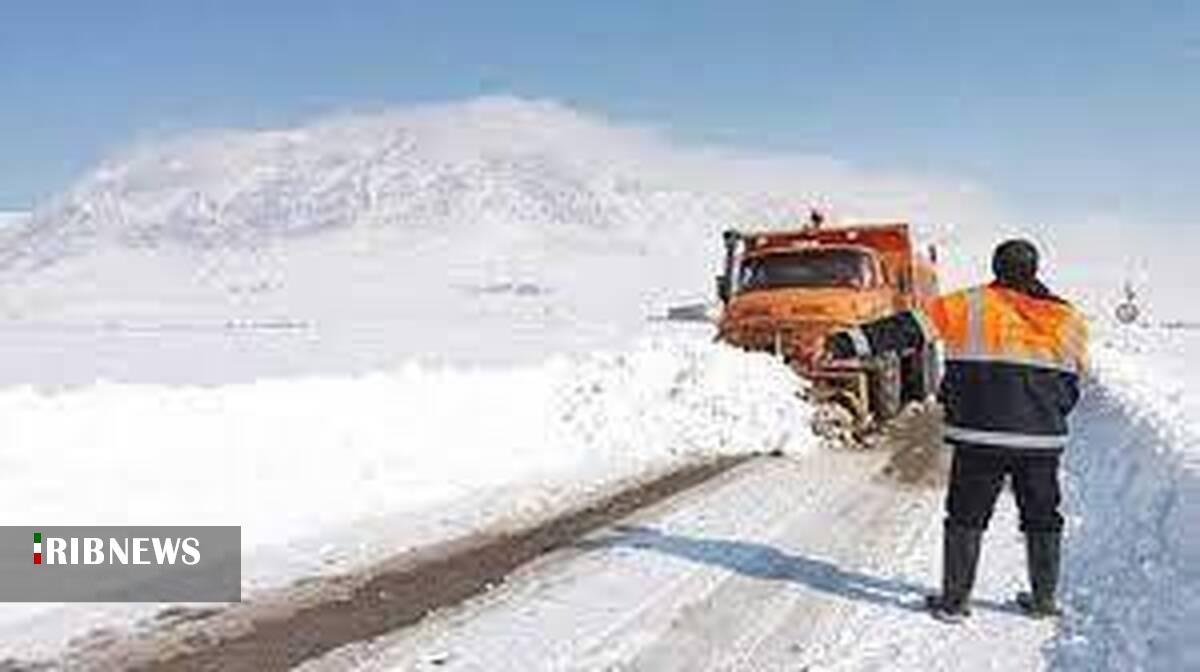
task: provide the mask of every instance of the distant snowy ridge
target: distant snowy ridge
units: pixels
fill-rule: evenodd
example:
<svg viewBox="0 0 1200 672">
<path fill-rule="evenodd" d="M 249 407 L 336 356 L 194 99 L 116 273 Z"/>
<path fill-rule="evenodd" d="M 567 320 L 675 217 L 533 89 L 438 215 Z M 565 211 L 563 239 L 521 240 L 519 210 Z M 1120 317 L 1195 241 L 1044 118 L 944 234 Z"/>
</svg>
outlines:
<svg viewBox="0 0 1200 672">
<path fill-rule="evenodd" d="M 286 262 L 299 239 L 327 238 L 328 266 L 345 267 L 366 258 L 401 260 L 412 250 L 451 244 L 460 267 L 495 260 L 525 269 L 594 253 L 639 255 L 650 284 L 677 292 L 708 291 L 721 229 L 794 225 L 812 204 L 847 218 L 904 218 L 914 222 L 926 239 L 940 241 L 946 286 L 985 279 L 990 248 L 1008 234 L 1030 235 L 1045 243 L 1051 284 L 1068 296 L 1088 292 L 1091 304 L 1102 304 L 1121 287 L 1123 269 L 1152 265 L 1159 280 L 1179 286 L 1188 271 L 1170 261 L 1171 246 L 1145 240 L 1139 228 L 1101 216 L 1061 217 L 1058 223 L 1041 221 L 1035 202 L 1013 210 L 970 182 L 850 166 L 825 157 L 766 153 L 681 143 L 658 131 L 618 123 L 550 101 L 497 97 L 454 103 L 399 108 L 377 113 L 334 116 L 289 129 L 208 131 L 134 146 L 110 159 L 39 209 L 20 226 L 0 228 L 0 275 L 11 276 L 77 258 L 97 256 L 137 277 L 127 278 L 104 267 L 90 272 L 90 289 L 131 291 L 140 285 L 193 284 L 194 276 L 219 277 L 229 264 L 276 277 L 278 287 L 312 270 Z M 0 313 L 27 316 L 74 301 L 59 277 L 50 280 L 61 289 L 50 303 L 22 296 L 39 283 L 30 281 L 0 297 Z M 160 256 L 172 256 L 173 277 L 164 277 Z M 307 308 L 302 293 L 287 298 L 299 313 Z M 514 277 L 486 279 L 483 284 L 512 281 Z"/>
<path fill-rule="evenodd" d="M 848 210 L 884 209 L 886 215 L 913 208 L 917 217 L 946 214 L 949 207 L 981 197 L 960 186 L 951 195 L 945 186 L 860 174 L 823 159 L 766 160 L 680 149 L 649 133 L 604 122 L 554 103 L 491 97 L 464 104 L 421 107 L 369 116 L 344 116 L 289 130 L 210 132 L 131 150 L 95 170 L 37 218 L 66 235 L 111 237 L 133 246 L 171 240 L 209 246 L 255 242 L 271 236 L 350 226 L 398 226 L 419 230 L 424 225 L 476 225 L 480 214 L 505 222 L 643 236 L 656 216 L 704 214 L 749 224 L 774 208 L 776 215 L 801 215 L 806 204 L 834 199 Z M 697 207 L 675 199 L 702 197 Z M 689 229 L 684 221 L 658 223 Z M 941 193 L 920 192 L 935 185 Z"/>
<path fill-rule="evenodd" d="M 28 212 L 10 211 L 0 211 L 0 229 L 10 226 L 14 226 L 22 224 L 30 216 Z"/>
<path fill-rule="evenodd" d="M 75 342 L 57 348 L 72 355 L 53 370 L 10 370 L 0 384 L 39 380 L 158 380 L 160 371 L 206 360 L 201 370 L 169 376 L 169 380 L 209 379 L 214 371 L 237 369 L 237 378 L 373 370 L 415 358 L 535 362 L 548 352 L 627 347 L 626 339 L 669 305 L 711 299 L 724 229 L 795 225 L 813 204 L 832 207 L 842 217 L 909 216 L 933 236 L 957 221 L 1000 218 L 988 195 L 966 185 L 862 171 L 823 158 L 774 156 L 681 145 L 654 131 L 615 124 L 552 102 L 489 97 L 474 101 L 330 118 L 293 129 L 266 131 L 213 131 L 135 147 L 113 158 L 35 212 L 25 224 L 0 231 L 0 322 L 56 329 L 112 324 L 154 330 L 164 325 L 283 322 L 311 324 L 313 337 L 299 342 L 304 353 L 211 343 L 148 363 L 155 352 L 127 339 L 105 345 L 102 359 Z M 32 363 L 42 357 L 16 343 L 9 360 Z M 944 249 L 948 267 L 962 247 Z M 211 355 L 213 346 L 241 362 Z"/>
<path fill-rule="evenodd" d="M 934 224 L 992 207 L 986 196 L 970 187 L 863 173 L 824 159 L 766 157 L 678 147 L 655 134 L 587 116 L 556 103 L 488 97 L 467 103 L 410 108 L 381 114 L 337 117 L 294 129 L 271 131 L 214 131 L 132 149 L 112 159 L 37 212 L 22 235 L 8 240 L 0 263 L 5 267 L 45 264 L 111 244 L 140 250 L 178 243 L 204 249 L 253 246 L 286 237 L 339 229 L 399 228 L 415 236 L 474 235 L 555 239 L 644 246 L 686 233 L 696 237 L 711 236 L 725 226 L 758 226 L 797 220 L 809 204 L 832 204 L 847 215 L 906 215 Z"/>
</svg>

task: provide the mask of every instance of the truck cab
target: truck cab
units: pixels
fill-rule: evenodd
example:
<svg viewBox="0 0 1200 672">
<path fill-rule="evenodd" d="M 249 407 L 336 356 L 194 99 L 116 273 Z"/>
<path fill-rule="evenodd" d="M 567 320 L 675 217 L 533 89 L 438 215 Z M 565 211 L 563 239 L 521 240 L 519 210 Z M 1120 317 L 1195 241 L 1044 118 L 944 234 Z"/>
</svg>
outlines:
<svg viewBox="0 0 1200 672">
<path fill-rule="evenodd" d="M 920 399 L 932 392 L 933 353 L 904 353 L 901 357 L 836 363 L 826 361 L 822 354 L 825 338 L 832 332 L 908 309 L 937 294 L 936 274 L 932 262 L 916 254 L 907 223 L 865 224 L 826 229 L 818 223 L 794 230 L 763 232 L 725 232 L 725 270 L 718 278 L 718 294 L 724 304 L 718 323 L 718 339 L 745 349 L 772 352 L 781 357 L 801 375 L 813 381 L 816 395 L 843 403 L 862 424 L 884 421 L 896 413 L 905 399 Z"/>
<path fill-rule="evenodd" d="M 722 338 L 750 349 L 773 351 L 805 371 L 810 369 L 828 333 L 887 313 L 892 302 L 880 260 L 869 248 L 845 245 L 832 246 L 798 245 L 746 254 L 739 262 L 736 282 L 731 282 L 730 300 L 726 302 L 719 326 Z"/>
</svg>

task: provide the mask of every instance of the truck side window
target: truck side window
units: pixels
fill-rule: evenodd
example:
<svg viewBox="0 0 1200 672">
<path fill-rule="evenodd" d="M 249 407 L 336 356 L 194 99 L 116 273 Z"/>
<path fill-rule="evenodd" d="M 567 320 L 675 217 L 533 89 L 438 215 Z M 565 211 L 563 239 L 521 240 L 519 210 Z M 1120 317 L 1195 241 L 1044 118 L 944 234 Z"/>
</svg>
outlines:
<svg viewBox="0 0 1200 672">
<path fill-rule="evenodd" d="M 861 261 L 861 274 L 859 284 L 860 289 L 873 289 L 883 284 L 882 270 L 875 262 L 872 258 L 864 256 Z"/>
<path fill-rule="evenodd" d="M 761 274 L 759 265 L 754 264 L 743 265 L 740 269 L 740 276 L 737 283 L 737 288 L 742 289 L 756 286 L 759 282 L 759 277 Z"/>
</svg>

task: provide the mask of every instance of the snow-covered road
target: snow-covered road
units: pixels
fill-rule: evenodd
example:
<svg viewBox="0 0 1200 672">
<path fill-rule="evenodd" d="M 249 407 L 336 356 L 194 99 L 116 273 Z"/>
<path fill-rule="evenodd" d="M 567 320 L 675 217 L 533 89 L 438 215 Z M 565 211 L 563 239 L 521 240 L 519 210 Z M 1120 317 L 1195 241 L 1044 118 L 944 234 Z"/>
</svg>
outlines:
<svg viewBox="0 0 1200 672">
<path fill-rule="evenodd" d="M 904 485 L 882 475 L 888 451 L 821 451 L 804 457 L 755 460 L 710 483 L 624 521 L 526 567 L 502 589 L 430 618 L 418 627 L 379 640 L 347 647 L 303 668 L 311 672 L 350 669 L 540 670 L 1039 669 L 1043 645 L 1054 635 L 1054 625 L 1023 618 L 1006 604 L 1023 579 L 1023 558 L 1011 505 L 1003 506 L 990 535 L 977 594 L 976 617 L 968 627 L 946 626 L 930 619 L 921 608 L 922 594 L 937 583 L 941 491 Z"/>
</svg>

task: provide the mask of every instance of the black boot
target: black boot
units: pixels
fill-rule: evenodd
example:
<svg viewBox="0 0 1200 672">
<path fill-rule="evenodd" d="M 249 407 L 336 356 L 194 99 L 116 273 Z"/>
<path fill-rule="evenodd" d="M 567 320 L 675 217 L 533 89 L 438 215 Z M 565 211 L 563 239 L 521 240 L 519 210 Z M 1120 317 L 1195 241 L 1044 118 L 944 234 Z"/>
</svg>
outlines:
<svg viewBox="0 0 1200 672">
<path fill-rule="evenodd" d="M 970 614 L 968 603 L 973 586 L 981 547 L 982 531 L 947 524 L 944 529 L 943 546 L 943 577 L 941 594 L 927 597 L 926 604 L 936 619 L 959 624 Z"/>
<path fill-rule="evenodd" d="M 1056 616 L 1061 613 L 1055 598 L 1060 569 L 1061 534 L 1054 530 L 1053 532 L 1031 532 L 1026 534 L 1027 565 L 1031 592 L 1017 594 L 1017 603 L 1028 614 L 1036 618 Z"/>
</svg>

